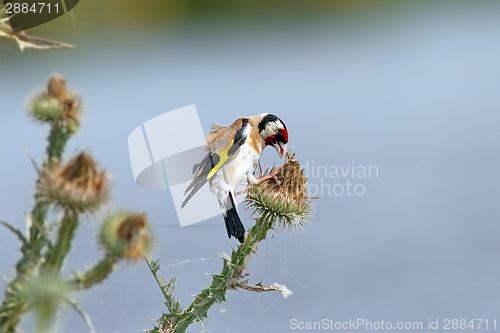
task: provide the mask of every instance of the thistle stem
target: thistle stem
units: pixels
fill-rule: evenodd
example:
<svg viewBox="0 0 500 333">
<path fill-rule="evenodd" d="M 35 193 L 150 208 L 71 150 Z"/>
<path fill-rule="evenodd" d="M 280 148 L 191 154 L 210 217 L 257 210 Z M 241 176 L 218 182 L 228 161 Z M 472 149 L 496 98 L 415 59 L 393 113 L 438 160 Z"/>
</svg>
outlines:
<svg viewBox="0 0 500 333">
<path fill-rule="evenodd" d="M 64 260 L 68 253 L 71 248 L 71 244 L 75 233 L 75 231 L 78 226 L 78 216 L 76 213 L 66 210 L 61 221 L 56 244 L 47 252 L 46 259 L 44 266 L 48 272 L 54 274 L 58 274 L 63 264 Z"/>
<path fill-rule="evenodd" d="M 78 274 L 74 280 L 70 281 L 70 284 L 74 285 L 78 289 L 87 289 L 101 282 L 108 277 L 108 276 L 113 270 L 115 265 L 119 259 L 119 258 L 113 255 L 106 255 L 96 264 L 89 270 L 82 274 Z"/>
<path fill-rule="evenodd" d="M 250 230 L 244 241 L 237 249 L 232 251 L 231 261 L 224 260 L 224 265 L 221 273 L 214 275 L 211 285 L 199 293 L 189 307 L 183 313 L 172 313 L 164 314 L 160 320 L 160 323 L 167 324 L 173 333 L 184 333 L 188 327 L 195 322 L 202 322 L 203 318 L 207 318 L 208 310 L 216 303 L 220 304 L 224 301 L 227 290 L 234 290 L 238 287 L 238 283 L 244 276 L 244 271 L 249 262 L 252 254 L 255 250 L 258 243 L 266 238 L 267 233 L 273 226 L 273 221 L 268 221 L 262 217 L 258 217 L 255 224 Z M 157 272 L 158 268 L 154 268 L 149 261 L 148 263 L 158 284 Z M 160 331 L 151 331 L 154 332 L 162 332 Z"/>
<path fill-rule="evenodd" d="M 231 257 L 222 254 L 224 261 L 222 271 L 218 274 L 212 276 L 212 282 L 209 287 L 201 291 L 186 310 L 171 311 L 178 302 L 172 299 L 170 294 L 173 289 L 174 278 L 167 284 L 157 277 L 159 269 L 159 261 L 154 262 L 149 257 L 148 262 L 150 268 L 166 299 L 165 303 L 169 311 L 158 320 L 159 326 L 148 332 L 161 333 L 165 332 L 182 333 L 192 324 L 196 322 L 202 323 L 207 316 L 209 309 L 215 304 L 224 302 L 228 290 L 242 289 L 259 292 L 266 291 L 280 291 L 285 298 L 292 293 L 285 286 L 277 284 L 268 287 L 261 284 L 251 285 L 246 278 L 249 274 L 246 270 L 253 253 L 257 251 L 257 246 L 262 240 L 266 239 L 268 231 L 276 226 L 280 227 L 296 229 L 306 223 L 312 208 L 306 189 L 307 179 L 304 174 L 293 154 L 287 154 L 287 163 L 280 169 L 274 169 L 271 174 L 260 179 L 275 178 L 278 173 L 280 174 L 280 187 L 270 182 L 261 182 L 246 189 L 248 208 L 253 210 L 256 215 L 255 224 L 249 231 L 244 240 L 237 248 L 233 249 Z"/>
<path fill-rule="evenodd" d="M 47 148 L 47 154 L 49 166 L 52 165 L 54 160 L 60 161 L 66 144 L 72 133 L 68 130 L 67 126 L 62 125 L 56 122 L 52 127 L 48 140 L 49 144 Z"/>
</svg>

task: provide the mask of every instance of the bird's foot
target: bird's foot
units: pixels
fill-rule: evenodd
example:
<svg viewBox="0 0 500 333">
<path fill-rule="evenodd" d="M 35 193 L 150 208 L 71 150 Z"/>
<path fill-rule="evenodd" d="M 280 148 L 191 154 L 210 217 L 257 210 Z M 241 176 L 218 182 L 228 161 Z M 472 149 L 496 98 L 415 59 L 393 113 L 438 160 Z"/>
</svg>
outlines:
<svg viewBox="0 0 500 333">
<path fill-rule="evenodd" d="M 276 176 L 279 172 L 281 170 L 281 166 L 277 166 L 272 170 L 270 174 L 259 179 L 258 178 L 258 183 L 262 183 L 260 182 L 273 178 L 277 185 L 281 185 L 281 183 Z"/>
<path fill-rule="evenodd" d="M 237 196 L 243 194 L 247 194 L 248 192 L 248 187 L 245 187 L 244 189 L 238 192 L 235 192 L 235 196 Z"/>
</svg>

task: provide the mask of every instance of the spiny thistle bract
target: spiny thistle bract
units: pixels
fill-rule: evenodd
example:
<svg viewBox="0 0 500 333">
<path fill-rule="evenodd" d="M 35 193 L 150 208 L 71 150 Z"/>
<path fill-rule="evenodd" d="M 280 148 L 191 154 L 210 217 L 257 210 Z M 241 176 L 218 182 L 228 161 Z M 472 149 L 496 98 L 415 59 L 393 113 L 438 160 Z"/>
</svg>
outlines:
<svg viewBox="0 0 500 333">
<path fill-rule="evenodd" d="M 198 294 L 190 305 L 184 310 L 180 307 L 179 302 L 172 297 L 172 292 L 175 279 L 165 282 L 159 275 L 159 260 L 154 261 L 150 258 L 146 258 L 148 265 L 165 297 L 165 304 L 168 310 L 158 321 L 159 325 L 148 332 L 163 333 L 169 332 L 182 333 L 194 322 L 199 322 L 203 324 L 203 320 L 208 317 L 208 310 L 216 303 L 220 304 L 225 301 L 227 291 L 241 289 L 257 292 L 272 291 L 280 291 L 285 298 L 293 293 L 283 284 L 275 283 L 270 286 L 265 286 L 260 282 L 256 284 L 249 284 L 249 278 L 250 274 L 247 270 L 252 254 L 257 251 L 257 245 L 267 237 L 267 232 L 275 227 L 296 230 L 303 227 L 309 217 L 312 210 L 312 198 L 307 195 L 307 179 L 294 154 L 289 153 L 286 157 L 286 162 L 282 167 L 277 177 L 282 184 L 277 186 L 273 178 L 248 188 L 247 207 L 252 210 L 255 218 L 255 225 L 246 233 L 244 242 L 231 252 L 231 256 L 222 252 L 223 267 L 220 273 L 212 276 L 212 283 Z"/>
<path fill-rule="evenodd" d="M 40 179 L 37 185 L 37 190 L 38 196 L 37 200 L 53 204 L 63 209 L 79 213 L 90 212 L 94 212 L 107 202 L 109 197 L 109 176 L 105 170 L 98 170 L 96 163 L 88 153 L 83 152 L 72 158 L 64 164 L 57 164 L 51 167 L 46 166 L 42 170 Z"/>
</svg>

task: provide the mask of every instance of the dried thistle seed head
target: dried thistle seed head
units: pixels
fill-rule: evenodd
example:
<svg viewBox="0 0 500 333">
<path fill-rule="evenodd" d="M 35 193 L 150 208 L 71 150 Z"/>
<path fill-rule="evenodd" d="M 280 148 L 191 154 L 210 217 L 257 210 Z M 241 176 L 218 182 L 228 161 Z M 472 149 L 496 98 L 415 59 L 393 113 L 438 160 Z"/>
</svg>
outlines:
<svg viewBox="0 0 500 333">
<path fill-rule="evenodd" d="M 119 238 L 125 242 L 126 246 L 126 258 L 139 258 L 143 254 L 145 247 L 144 241 L 141 236 L 141 232 L 145 227 L 147 223 L 146 219 L 145 214 L 132 214 L 121 223 L 118 228 L 117 233 Z"/>
<path fill-rule="evenodd" d="M 101 228 L 100 237 L 100 244 L 104 247 L 108 254 L 131 260 L 135 260 L 139 259 L 150 250 L 153 242 L 153 238 L 150 232 L 150 226 L 145 215 L 141 213 L 136 213 L 130 214 L 125 212 L 121 212 L 108 216 L 105 220 Z"/>
<path fill-rule="evenodd" d="M 81 120 L 81 100 L 76 94 L 72 92 L 68 92 L 66 86 L 66 80 L 62 77 L 56 74 L 52 76 L 49 80 L 47 84 L 47 97 L 56 99 L 60 103 L 62 110 L 63 120 L 67 123 L 74 124 L 78 125 Z"/>
<path fill-rule="evenodd" d="M 60 101 L 64 100 L 66 97 L 68 93 L 66 87 L 66 81 L 63 77 L 56 74 L 54 74 L 49 80 L 47 83 L 47 95 Z"/>
<path fill-rule="evenodd" d="M 36 121 L 67 126 L 72 132 L 76 131 L 81 120 L 81 113 L 82 109 L 81 104 L 81 99 L 75 93 L 67 91 L 65 79 L 58 75 L 53 75 L 48 81 L 46 91 L 36 94 L 31 100 L 28 107 L 29 115 Z"/>
<path fill-rule="evenodd" d="M 291 203 L 300 204 L 305 200 L 309 199 L 307 192 L 307 178 L 304 174 L 304 170 L 300 166 L 299 162 L 294 158 L 296 153 L 287 152 L 285 164 L 281 168 L 276 178 L 282 183 L 278 186 L 274 180 L 275 179 L 268 179 L 257 185 L 260 189 L 275 197 Z"/>
<path fill-rule="evenodd" d="M 59 164 L 51 168 L 46 167 L 42 172 L 43 173 L 37 186 L 37 192 L 39 195 L 39 200 L 51 203 L 64 209 L 71 210 L 78 213 L 93 212 L 97 210 L 108 201 L 109 195 L 109 177 L 105 170 L 98 170 L 95 162 L 89 153 L 82 152 L 62 165 Z"/>
<path fill-rule="evenodd" d="M 250 208 L 256 208 L 259 215 L 278 221 L 283 227 L 295 229 L 299 227 L 303 228 L 303 224 L 307 222 L 307 218 L 312 210 L 311 198 L 307 192 L 307 184 L 308 180 L 299 162 L 295 157 L 295 153 L 288 152 L 286 156 L 286 161 L 276 176 L 281 183 L 277 185 L 274 179 L 268 179 L 254 186 L 249 189 L 247 202 Z M 269 174 L 269 170 L 265 170 L 264 175 Z M 259 177 L 263 176 L 261 171 Z"/>
</svg>

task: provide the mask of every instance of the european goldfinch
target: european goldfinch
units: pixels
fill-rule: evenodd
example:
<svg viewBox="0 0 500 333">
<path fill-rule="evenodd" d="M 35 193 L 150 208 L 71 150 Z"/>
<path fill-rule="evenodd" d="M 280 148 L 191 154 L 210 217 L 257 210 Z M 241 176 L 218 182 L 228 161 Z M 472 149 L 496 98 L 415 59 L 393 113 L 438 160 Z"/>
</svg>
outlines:
<svg viewBox="0 0 500 333">
<path fill-rule="evenodd" d="M 273 146 L 281 158 L 286 154 L 288 138 L 288 133 L 285 125 L 276 115 L 264 113 L 256 116 L 238 119 L 228 127 L 212 126 L 212 131 L 206 136 L 206 148 L 208 152 L 204 159 L 193 167 L 194 178 L 185 191 L 186 197 L 181 206 L 182 209 L 192 197 L 205 183 L 209 182 L 211 192 L 217 196 L 223 215 L 228 235 L 237 238 L 240 242 L 244 241 L 245 229 L 237 213 L 237 206 L 234 199 L 236 188 L 246 180 L 249 184 L 255 184 L 265 179 L 273 178 L 279 183 L 276 176 L 279 169 L 275 168 L 271 174 L 257 180 L 253 174 L 255 167 L 258 163 L 263 150 L 267 146 Z"/>
</svg>

